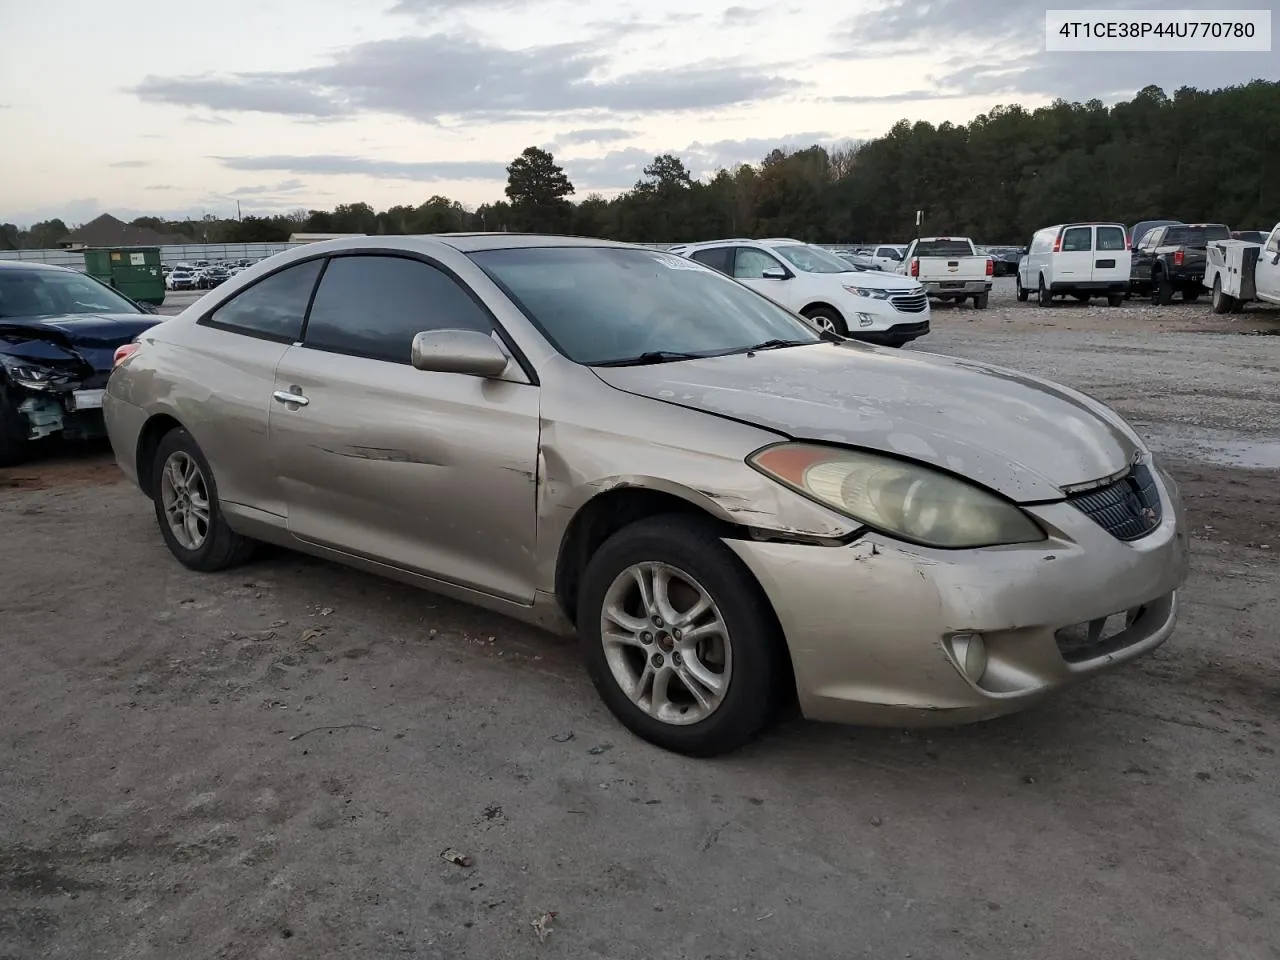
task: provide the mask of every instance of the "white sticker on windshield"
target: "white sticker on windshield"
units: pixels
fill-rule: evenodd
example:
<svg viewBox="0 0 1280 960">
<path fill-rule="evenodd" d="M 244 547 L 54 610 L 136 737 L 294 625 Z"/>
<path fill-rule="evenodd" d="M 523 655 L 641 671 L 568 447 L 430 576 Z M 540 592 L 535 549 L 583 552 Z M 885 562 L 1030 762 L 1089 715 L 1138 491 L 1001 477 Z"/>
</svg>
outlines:
<svg viewBox="0 0 1280 960">
<path fill-rule="evenodd" d="M 678 256 L 666 254 L 659 254 L 654 256 L 655 261 L 669 269 L 676 270 L 683 270 L 702 271 L 710 269 L 710 268 L 691 260 L 686 259 Z"/>
</svg>

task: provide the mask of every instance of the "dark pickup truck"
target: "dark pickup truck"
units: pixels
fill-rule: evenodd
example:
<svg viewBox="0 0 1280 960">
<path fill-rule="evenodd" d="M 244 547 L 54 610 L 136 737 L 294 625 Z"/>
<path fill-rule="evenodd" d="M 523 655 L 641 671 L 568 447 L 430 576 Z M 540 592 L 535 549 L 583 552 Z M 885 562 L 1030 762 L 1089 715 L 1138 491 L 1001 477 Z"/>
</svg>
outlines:
<svg viewBox="0 0 1280 960">
<path fill-rule="evenodd" d="M 1213 241 L 1230 239 L 1230 228 L 1222 224 L 1174 224 L 1152 228 L 1141 240 L 1132 253 L 1131 270 L 1131 291 L 1136 296 L 1149 295 L 1153 303 L 1161 305 L 1170 303 L 1175 292 L 1181 293 L 1185 302 L 1195 301 L 1202 292 L 1208 244 Z"/>
</svg>

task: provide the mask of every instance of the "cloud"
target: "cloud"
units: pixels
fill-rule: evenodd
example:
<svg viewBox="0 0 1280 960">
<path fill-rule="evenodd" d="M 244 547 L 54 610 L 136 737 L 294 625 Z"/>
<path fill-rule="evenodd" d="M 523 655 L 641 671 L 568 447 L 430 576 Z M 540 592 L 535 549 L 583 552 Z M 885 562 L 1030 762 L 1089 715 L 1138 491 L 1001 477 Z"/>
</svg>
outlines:
<svg viewBox="0 0 1280 960">
<path fill-rule="evenodd" d="M 194 115 L 195 114 L 186 116 L 185 121 L 210 125 L 231 125 L 232 121 L 228 118 L 212 115 L 208 116 Z"/>
<path fill-rule="evenodd" d="M 832 53 L 835 58 L 851 59 L 908 55 L 928 48 L 949 50 L 953 57 L 927 78 L 934 88 L 881 95 L 881 99 L 833 99 L 850 103 L 900 102 L 986 96 L 1015 99 L 1036 96 L 1082 101 L 1096 98 L 1108 101 L 1129 97 L 1150 83 L 1172 90 L 1190 83 L 1202 88 L 1225 86 L 1251 78 L 1275 76 L 1274 53 L 1045 52 L 1045 12 L 1065 7 L 1057 0 L 1023 0 L 1012 6 L 1005 0 L 884 0 L 877 7 L 846 22 L 844 40 L 850 48 Z M 1199 9 L 1266 9 L 1270 5 L 1260 0 L 1205 0 Z M 1072 0 L 1069 9 L 1113 11 L 1115 0 Z M 1144 0 L 1126 9 L 1167 10 L 1167 5 Z"/>
<path fill-rule="evenodd" d="M 896 93 L 877 95 L 838 95 L 823 99 L 828 102 L 847 104 L 889 104 L 930 100 L 951 99 L 959 98 L 968 95 L 956 93 L 941 93 L 936 90 L 927 90 L 917 89 Z"/>
<path fill-rule="evenodd" d="M 758 163 L 775 149 L 802 149 L 817 144 L 827 147 L 834 146 L 836 142 L 828 132 L 808 132 L 777 138 L 756 138 L 693 143 L 683 148 L 656 151 L 634 147 L 611 151 L 599 158 L 571 159 L 564 162 L 565 171 L 581 193 L 590 190 L 613 190 L 630 188 L 642 177 L 644 168 L 659 154 L 670 153 L 680 158 L 692 176 L 698 178 L 711 176 L 721 169 L 732 169 L 744 163 Z"/>
<path fill-rule="evenodd" d="M 143 188 L 149 191 L 170 191 L 178 188 L 172 185 L 164 184 L 152 184 Z"/>
<path fill-rule="evenodd" d="M 439 34 L 364 42 L 344 50 L 325 65 L 288 72 L 232 74 L 228 76 L 148 77 L 132 91 L 144 101 L 224 111 L 254 111 L 298 117 L 336 117 L 378 112 L 434 124 L 444 118 L 466 118 L 491 122 L 533 118 L 541 115 L 600 111 L 638 113 L 707 110 L 773 98 L 804 86 L 764 66 L 749 67 L 727 62 L 693 64 L 680 68 L 636 72 L 602 79 L 598 76 L 609 64 L 606 46 L 590 42 L 571 42 L 518 50 L 499 48 L 468 37 Z"/>
<path fill-rule="evenodd" d="M 723 11 L 720 20 L 721 26 L 726 28 L 752 26 L 756 24 L 767 11 L 765 8 L 750 8 L 738 5 L 729 7 Z"/>
<path fill-rule="evenodd" d="M 241 171 L 283 171 L 297 174 L 328 175 L 359 175 L 380 179 L 403 180 L 426 182 L 472 180 L 506 180 L 506 163 L 486 161 L 438 161 L 404 162 L 345 155 L 265 155 L 259 156 L 215 157 L 226 168 Z"/>
<path fill-rule="evenodd" d="M 274 184 L 246 186 L 238 188 L 230 192 L 227 196 L 234 197 L 246 197 L 273 194 L 289 194 L 307 191 L 306 183 L 298 179 L 291 179 Z"/>
<path fill-rule="evenodd" d="M 452 13 L 467 13 L 516 8 L 524 4 L 525 0 L 397 0 L 388 12 L 395 14 L 407 15 L 422 18 L 433 18 Z"/>
<path fill-rule="evenodd" d="M 556 136 L 553 141 L 553 145 L 559 148 L 597 143 L 604 143 L 630 139 L 638 135 L 637 131 L 613 127 L 596 127 L 571 130 Z"/>
<path fill-rule="evenodd" d="M 126 160 L 109 163 L 108 166 L 114 168 L 143 168 L 151 165 L 151 161 L 133 160 Z"/>
</svg>

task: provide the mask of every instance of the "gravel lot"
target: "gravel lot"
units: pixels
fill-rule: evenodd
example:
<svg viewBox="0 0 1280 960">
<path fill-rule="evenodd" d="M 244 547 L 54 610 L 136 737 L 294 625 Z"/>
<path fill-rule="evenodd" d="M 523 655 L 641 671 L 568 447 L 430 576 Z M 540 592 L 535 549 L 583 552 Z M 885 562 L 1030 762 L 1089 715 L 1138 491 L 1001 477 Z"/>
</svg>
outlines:
<svg viewBox="0 0 1280 960">
<path fill-rule="evenodd" d="M 1172 466 L 1188 501 L 1196 551 L 1179 632 L 1153 656 L 1027 714 L 968 728 L 919 734 L 792 723 L 739 755 L 711 762 L 679 759 L 631 739 L 600 706 L 569 644 L 481 611 L 281 550 L 227 575 L 195 576 L 168 557 L 143 497 L 121 481 L 105 449 L 54 451 L 33 465 L 0 473 L 0 653 L 0 958 L 511 958 L 994 958 L 1278 958 L 1280 868 L 1280 661 L 1274 624 L 1280 621 L 1280 337 L 1280 316 L 1259 311 L 1215 319 L 1204 305 L 1039 308 L 1014 302 L 1003 279 L 988 311 L 938 308 L 924 348 L 1041 372 L 1105 398 L 1140 425 Z M 530 922 L 553 911 L 550 937 L 540 943 Z M 469 867 L 444 861 L 446 848 L 471 857 Z"/>
</svg>

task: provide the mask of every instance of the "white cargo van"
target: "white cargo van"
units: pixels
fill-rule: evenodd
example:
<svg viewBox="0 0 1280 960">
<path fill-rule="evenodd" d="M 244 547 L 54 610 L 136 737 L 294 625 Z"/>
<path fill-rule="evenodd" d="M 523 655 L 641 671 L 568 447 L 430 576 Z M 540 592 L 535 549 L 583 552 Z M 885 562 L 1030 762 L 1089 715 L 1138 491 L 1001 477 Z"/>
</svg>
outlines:
<svg viewBox="0 0 1280 960">
<path fill-rule="evenodd" d="M 1020 261 L 1017 273 L 1017 299 L 1024 302 L 1034 293 L 1040 306 L 1050 306 L 1054 297 L 1071 295 L 1082 302 L 1096 296 L 1106 296 L 1109 306 L 1119 306 L 1129 291 L 1132 256 L 1125 226 L 1118 223 L 1091 222 L 1050 226 L 1036 232 L 1026 254 Z"/>
</svg>

